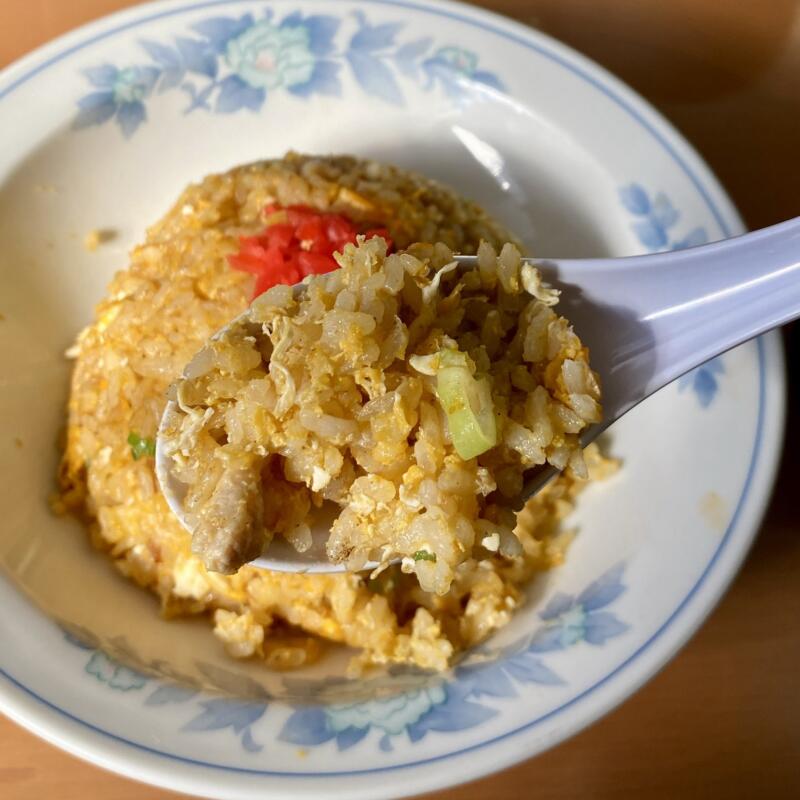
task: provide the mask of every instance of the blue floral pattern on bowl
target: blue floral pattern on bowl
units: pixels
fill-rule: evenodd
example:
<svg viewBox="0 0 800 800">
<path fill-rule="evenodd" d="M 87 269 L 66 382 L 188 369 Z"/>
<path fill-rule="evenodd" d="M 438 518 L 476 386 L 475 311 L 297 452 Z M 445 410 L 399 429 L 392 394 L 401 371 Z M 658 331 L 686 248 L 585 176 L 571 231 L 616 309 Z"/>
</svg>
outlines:
<svg viewBox="0 0 800 800">
<path fill-rule="evenodd" d="M 258 19 L 250 13 L 239 17 L 214 17 L 192 24 L 190 33 L 167 43 L 146 39 L 139 42 L 150 62 L 121 68 L 107 63 L 83 71 L 94 90 L 79 100 L 74 128 L 81 129 L 115 120 L 125 137 L 131 137 L 147 117 L 147 104 L 153 96 L 178 89 L 186 94 L 189 101 L 184 113 L 201 109 L 214 113 L 230 114 L 244 110 L 260 112 L 271 92 L 284 91 L 303 99 L 316 94 L 339 97 L 344 88 L 343 66 L 363 93 L 391 105 L 405 105 L 404 81 L 412 82 L 427 92 L 438 87 L 453 102 L 464 102 L 476 88 L 503 92 L 504 86 L 496 74 L 480 67 L 477 53 L 454 45 L 436 46 L 432 36 L 398 42 L 404 23 L 390 22 L 371 24 L 363 12 L 357 11 L 347 18 L 294 11 L 278 20 L 268 7 Z"/>
<path fill-rule="evenodd" d="M 173 672 L 174 680 L 159 680 L 141 670 L 153 670 L 160 674 L 168 671 L 161 662 L 146 664 L 132 649 L 124 637 L 117 637 L 109 642 L 101 642 L 98 637 L 79 627 L 62 623 L 65 639 L 76 647 L 90 652 L 83 671 L 116 692 L 143 692 L 143 706 L 158 707 L 170 704 L 183 704 L 197 699 L 196 713 L 179 729 L 186 732 L 215 731 L 229 729 L 240 738 L 242 747 L 247 751 L 258 752 L 263 748 L 252 736 L 252 727 L 264 714 L 271 699 L 268 691 L 260 684 L 247 676 L 205 662 L 197 662 L 196 666 L 211 688 L 228 696 L 205 695 L 190 677 Z M 137 669 L 120 662 L 122 658 L 143 668 Z"/>
<path fill-rule="evenodd" d="M 308 749 L 333 742 L 339 751 L 346 750 L 371 737 L 381 751 L 391 751 L 398 736 L 413 744 L 433 733 L 444 734 L 475 728 L 500 713 L 498 704 L 519 698 L 519 685 L 538 684 L 549 688 L 568 684 L 544 658 L 581 645 L 600 647 L 629 629 L 609 608 L 626 591 L 622 579 L 625 566 L 621 563 L 609 569 L 577 596 L 557 592 L 539 613 L 541 627 L 504 647 L 483 646 L 473 649 L 449 675 L 436 675 L 412 668 L 395 667 L 386 675 L 354 682 L 337 676 L 317 681 L 288 677 L 283 680 L 294 696 L 303 695 L 305 701 L 293 705 L 278 734 L 279 741 Z M 263 747 L 252 731 L 270 709 L 275 715 L 288 708 L 285 703 L 272 703 L 272 696 L 261 684 L 246 675 L 198 661 L 197 666 L 211 687 L 223 696 L 204 693 L 190 680 L 160 680 L 124 665 L 104 651 L 95 636 L 70 630 L 64 632 L 68 641 L 90 654 L 83 671 L 115 691 L 142 692 L 144 706 L 159 707 L 168 704 L 190 704 L 194 712 L 179 730 L 196 733 L 228 729 L 239 738 L 244 751 L 259 752 Z M 122 639 L 124 652 L 131 650 Z"/>
<path fill-rule="evenodd" d="M 144 687 L 147 682 L 147 677 L 141 673 L 126 666 L 111 658 L 101 651 L 95 650 L 92 654 L 84 670 L 102 683 L 106 683 L 110 688 L 122 691 L 138 690 Z"/>
<path fill-rule="evenodd" d="M 708 239 L 705 227 L 694 227 L 679 238 L 675 238 L 672 229 L 679 223 L 680 213 L 663 192 L 658 192 L 653 198 L 641 184 L 631 183 L 621 188 L 619 193 L 622 204 L 636 219 L 632 224 L 632 228 L 641 244 L 650 252 L 684 249 L 705 243 Z"/>
<path fill-rule="evenodd" d="M 623 205 L 635 218 L 631 226 L 640 243 L 650 252 L 677 250 L 697 246 L 708 242 L 708 237 L 705 228 L 700 226 L 691 229 L 677 238 L 673 231 L 680 219 L 680 214 L 663 192 L 658 192 L 653 198 L 639 183 L 631 183 L 618 190 Z M 692 390 L 703 409 L 710 407 L 719 389 L 718 377 L 726 373 L 722 357 L 717 357 L 680 378 L 677 389 L 682 392 L 688 388 Z"/>
<path fill-rule="evenodd" d="M 718 376 L 725 375 L 725 367 L 722 357 L 717 357 L 681 377 L 678 383 L 679 391 L 684 391 L 688 388 L 692 390 L 697 398 L 702 408 L 708 408 L 712 403 L 719 389 L 719 383 Z"/>
</svg>

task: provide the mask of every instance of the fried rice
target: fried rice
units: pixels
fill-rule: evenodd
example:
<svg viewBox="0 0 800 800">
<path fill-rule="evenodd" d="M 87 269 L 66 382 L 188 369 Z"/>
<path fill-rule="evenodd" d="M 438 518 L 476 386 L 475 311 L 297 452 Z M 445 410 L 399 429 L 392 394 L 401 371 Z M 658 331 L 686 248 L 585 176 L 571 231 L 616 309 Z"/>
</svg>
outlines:
<svg viewBox="0 0 800 800">
<path fill-rule="evenodd" d="M 453 252 L 480 253 L 486 280 L 504 283 L 504 300 L 523 297 L 518 257 L 512 236 L 474 204 L 420 175 L 352 157 L 314 157 L 289 154 L 283 159 L 243 166 L 188 187 L 165 217 L 148 230 L 145 242 L 132 251 L 128 268 L 116 274 L 92 324 L 79 334 L 70 396 L 66 447 L 60 471 L 58 508 L 80 514 L 88 524 L 94 544 L 107 552 L 122 573 L 159 596 L 164 617 L 205 614 L 231 656 L 259 658 L 273 668 L 296 668 L 319 658 L 321 640 L 342 643 L 361 651 L 353 667 L 401 662 L 441 671 L 460 653 L 508 622 L 523 598 L 524 585 L 534 573 L 561 563 L 572 533 L 561 526 L 586 478 L 604 476 L 615 467 L 592 446 L 581 457 L 576 434 L 599 413 L 597 388 L 582 345 L 546 300 L 524 295 L 528 315 L 521 326 L 522 299 L 505 316 L 524 334 L 538 324 L 538 334 L 520 338 L 512 358 L 502 358 L 498 347 L 517 334 L 509 327 L 481 324 L 459 334 L 457 323 L 432 338 L 433 320 L 419 333 L 415 355 L 432 355 L 447 337 L 470 358 L 471 370 L 493 375 L 495 403 L 507 403 L 498 430 L 498 446 L 479 458 L 460 459 L 454 451 L 430 377 L 407 366 L 404 351 L 402 376 L 351 397 L 351 406 L 335 410 L 347 420 L 372 404 L 377 428 L 368 414 L 358 424 L 374 433 L 373 447 L 361 446 L 362 463 L 350 452 L 327 453 L 334 472 L 295 451 L 297 471 L 282 469 L 278 489 L 305 493 L 298 509 L 313 501 L 314 466 L 325 471 L 330 492 L 350 507 L 354 480 L 374 510 L 387 500 L 399 507 L 402 488 L 419 529 L 403 546 L 388 541 L 390 553 L 436 553 L 372 574 L 355 572 L 332 575 L 277 574 L 246 565 L 231 575 L 208 570 L 191 548 L 191 538 L 168 508 L 155 480 L 152 445 L 169 389 L 205 342 L 249 305 L 254 279 L 227 264 L 239 238 L 263 227 L 262 211 L 268 203 L 301 204 L 346 215 L 362 230 L 382 226 L 402 252 L 415 242 L 435 242 L 389 258 L 414 260 L 425 275 L 448 264 Z M 481 501 L 497 487 L 509 495 L 516 489 L 521 466 L 545 460 L 569 469 L 528 504 L 515 521 Z M 353 567 L 374 552 L 376 542 L 356 518 L 334 530 L 333 547 Z M 346 269 L 369 258 L 385 270 L 385 244 L 376 238 L 343 255 Z M 389 432 L 398 403 L 381 399 L 402 387 L 403 438 Z M 452 296 L 460 279 L 451 275 L 438 302 Z M 330 432 L 307 429 L 303 439 L 327 440 Z M 382 445 L 403 468 L 389 469 Z M 456 525 L 454 505 L 471 509 Z M 340 478 L 346 454 L 353 471 Z M 284 530 L 297 532 L 297 518 Z"/>
</svg>

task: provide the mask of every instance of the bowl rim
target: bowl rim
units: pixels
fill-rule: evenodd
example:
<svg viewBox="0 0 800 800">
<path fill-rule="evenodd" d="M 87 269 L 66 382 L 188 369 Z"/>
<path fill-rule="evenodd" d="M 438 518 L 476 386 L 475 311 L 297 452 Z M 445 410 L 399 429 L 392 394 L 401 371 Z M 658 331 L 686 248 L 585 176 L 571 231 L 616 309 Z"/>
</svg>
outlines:
<svg viewBox="0 0 800 800">
<path fill-rule="evenodd" d="M 758 339 L 759 401 L 755 440 L 743 489 L 729 524 L 716 550 L 693 587 L 654 633 L 627 658 L 605 676 L 558 707 L 510 731 L 442 755 L 372 769 L 330 772 L 280 772 L 235 767 L 178 756 L 121 737 L 83 720 L 37 694 L 0 669 L 0 710 L 43 738 L 85 760 L 127 776 L 172 789 L 194 792 L 214 792 L 213 788 L 198 784 L 197 775 L 170 773 L 151 760 L 153 756 L 184 765 L 257 777 L 302 778 L 343 778 L 406 770 L 458 758 L 502 741 L 517 740 L 505 753 L 495 750 L 492 762 L 461 762 L 457 779 L 429 772 L 415 781 L 414 792 L 427 791 L 467 781 L 510 765 L 557 744 L 592 723 L 633 694 L 674 656 L 710 614 L 735 576 L 754 539 L 767 506 L 780 459 L 785 422 L 786 384 L 781 338 L 775 331 Z M 475 26 L 535 51 L 587 82 L 621 108 L 661 146 L 691 182 L 727 237 L 745 231 L 740 215 L 711 170 L 677 130 L 641 96 L 598 64 L 546 34 L 493 12 L 447 0 L 361 0 L 369 5 L 423 11 Z M 80 49 L 144 23 L 197 10 L 231 5 L 237 0 L 155 0 L 116 12 L 85 24 L 32 51 L 0 72 L 0 102 L 24 83 Z M 577 720 L 567 723 L 535 751 L 519 736 L 575 705 L 635 664 L 637 669 L 629 680 L 612 688 Z M 348 792 L 354 797 L 375 797 L 367 790 L 354 788 Z M 747 505 L 748 524 L 742 528 L 740 517 Z M 232 796 L 245 796 L 243 786 L 238 794 L 231 788 Z M 696 606 L 692 614 L 685 613 L 690 605 Z"/>
</svg>

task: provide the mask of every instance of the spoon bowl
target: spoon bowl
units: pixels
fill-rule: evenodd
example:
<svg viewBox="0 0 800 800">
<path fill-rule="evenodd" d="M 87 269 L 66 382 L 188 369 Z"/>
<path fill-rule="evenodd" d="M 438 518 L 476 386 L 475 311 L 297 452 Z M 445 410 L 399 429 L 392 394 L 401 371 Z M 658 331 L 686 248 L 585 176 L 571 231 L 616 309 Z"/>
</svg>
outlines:
<svg viewBox="0 0 800 800">
<path fill-rule="evenodd" d="M 580 439 L 584 447 L 635 405 L 685 373 L 733 347 L 800 316 L 800 220 L 795 219 L 756 232 L 715 243 L 684 250 L 622 258 L 566 260 L 522 259 L 538 268 L 543 278 L 562 292 L 558 310 L 569 320 L 582 340 L 591 344 L 591 363 L 602 379 L 604 420 L 586 430 Z M 283 537 L 276 537 L 264 555 L 250 563 L 274 571 L 320 573 L 344 572 L 345 566 L 327 561 L 325 546 L 337 509 L 326 504 L 309 518 L 313 544 L 301 554 Z M 189 528 L 183 503 L 188 487 L 176 479 L 163 446 L 163 432 L 177 421 L 178 405 L 170 399 L 162 417 L 156 444 L 156 475 L 168 505 L 185 527 Z M 559 472 L 547 464 L 532 471 L 518 496 L 506 501 L 516 512 Z M 247 310 L 211 338 L 217 340 L 248 319 Z M 472 269 L 477 263 L 477 256 L 455 256 L 461 269 Z M 295 296 L 306 289 L 302 283 L 294 286 Z M 379 562 L 368 562 L 362 569 L 375 569 Z"/>
</svg>

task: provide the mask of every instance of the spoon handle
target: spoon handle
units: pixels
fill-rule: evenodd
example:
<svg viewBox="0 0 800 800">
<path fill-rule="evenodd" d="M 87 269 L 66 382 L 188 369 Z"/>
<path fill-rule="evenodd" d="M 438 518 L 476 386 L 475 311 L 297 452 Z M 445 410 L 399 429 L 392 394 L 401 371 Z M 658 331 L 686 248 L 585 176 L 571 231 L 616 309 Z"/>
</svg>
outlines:
<svg viewBox="0 0 800 800">
<path fill-rule="evenodd" d="M 559 309 L 574 325 L 582 340 L 591 344 L 591 362 L 603 379 L 605 416 L 610 423 L 646 397 L 693 368 L 743 342 L 800 316 L 800 217 L 755 232 L 691 249 L 624 258 L 581 260 L 547 260 L 537 263 L 544 275 L 563 290 Z"/>
</svg>

